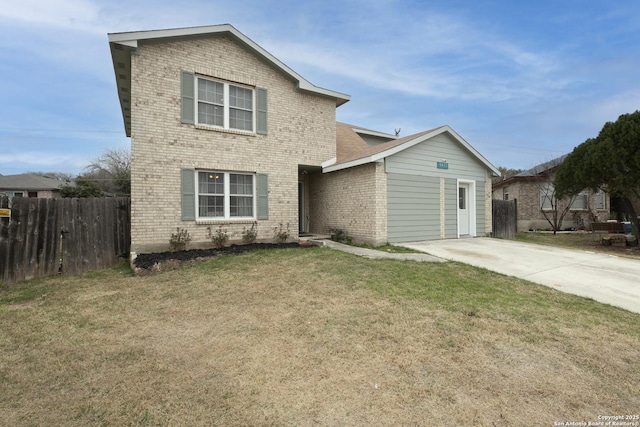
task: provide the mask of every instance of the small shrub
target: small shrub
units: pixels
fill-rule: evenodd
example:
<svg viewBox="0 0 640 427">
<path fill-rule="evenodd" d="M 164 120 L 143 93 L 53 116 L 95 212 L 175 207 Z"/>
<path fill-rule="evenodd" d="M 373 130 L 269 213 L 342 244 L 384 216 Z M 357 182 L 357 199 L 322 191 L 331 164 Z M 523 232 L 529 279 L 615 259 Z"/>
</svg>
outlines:
<svg viewBox="0 0 640 427">
<path fill-rule="evenodd" d="M 208 236 L 216 248 L 220 249 L 224 247 L 228 241 L 228 235 L 226 230 L 223 230 L 221 224 L 216 231 L 212 232 L 210 226 L 208 229 Z"/>
<path fill-rule="evenodd" d="M 331 236 L 331 240 L 338 242 L 349 244 L 353 243 L 351 238 L 345 230 L 339 229 L 333 229 L 332 232 Z"/>
<path fill-rule="evenodd" d="M 181 251 L 185 249 L 187 244 L 192 240 L 189 234 L 188 230 L 177 227 L 176 229 L 176 233 L 172 233 L 169 243 L 172 251 Z"/>
<path fill-rule="evenodd" d="M 257 222 L 254 222 L 251 227 L 250 229 L 243 228 L 242 237 L 242 241 L 246 244 L 250 244 L 255 242 L 257 238 Z"/>
<path fill-rule="evenodd" d="M 286 242 L 290 236 L 290 232 L 289 223 L 287 223 L 286 227 L 286 231 L 284 230 L 283 225 L 284 224 L 280 223 L 279 227 L 274 227 L 274 242 L 278 244 L 282 244 Z"/>
</svg>

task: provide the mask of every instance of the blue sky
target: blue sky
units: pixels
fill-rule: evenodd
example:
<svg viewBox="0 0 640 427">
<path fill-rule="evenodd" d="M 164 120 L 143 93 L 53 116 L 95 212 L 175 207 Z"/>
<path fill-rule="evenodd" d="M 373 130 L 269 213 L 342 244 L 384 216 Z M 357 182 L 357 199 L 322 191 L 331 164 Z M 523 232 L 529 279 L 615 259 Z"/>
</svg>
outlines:
<svg viewBox="0 0 640 427">
<path fill-rule="evenodd" d="M 390 133 L 400 127 L 401 136 L 448 124 L 497 167 L 528 168 L 568 152 L 588 138 L 596 135 L 604 123 L 640 108 L 640 4 L 635 0 L 539 0 L 535 2 L 508 0 L 443 1 L 341 0 L 302 1 L 234 0 L 151 0 L 24 0 L 12 2 L 3 0 L 0 12 L 0 175 L 38 171 L 78 174 L 92 160 L 108 149 L 130 146 L 124 134 L 106 33 L 230 23 L 315 85 L 352 95 L 352 100 L 337 109 L 337 120 Z"/>
</svg>

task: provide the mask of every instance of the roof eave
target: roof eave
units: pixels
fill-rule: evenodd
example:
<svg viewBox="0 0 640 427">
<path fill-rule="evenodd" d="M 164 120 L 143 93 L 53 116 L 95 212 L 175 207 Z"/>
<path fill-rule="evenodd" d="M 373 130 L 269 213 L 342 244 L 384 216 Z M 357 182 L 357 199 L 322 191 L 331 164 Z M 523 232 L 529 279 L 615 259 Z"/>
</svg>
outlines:
<svg viewBox="0 0 640 427">
<path fill-rule="evenodd" d="M 379 161 L 383 159 L 387 156 L 382 153 L 377 154 L 373 155 L 338 164 L 334 164 L 329 166 L 323 166 L 323 173 L 328 173 L 350 168 L 362 165 Z"/>
<path fill-rule="evenodd" d="M 445 132 L 449 133 L 486 167 L 496 176 L 501 176 L 500 171 L 487 160 L 449 126 L 445 125 L 396 146 L 380 152 L 373 155 L 351 160 L 343 163 L 332 165 L 323 169 L 323 172 L 328 173 L 377 161 L 393 155 Z"/>
<path fill-rule="evenodd" d="M 127 138 L 131 136 L 131 53 L 136 50 L 137 42 L 135 46 L 131 43 L 119 44 L 115 42 L 110 42 L 110 47 L 119 100 L 126 134 Z"/>
<path fill-rule="evenodd" d="M 381 132 L 364 129 L 353 127 L 352 130 L 358 134 L 362 134 L 367 135 L 379 137 L 391 139 L 391 140 L 395 140 L 399 139 L 397 136 Z"/>
</svg>

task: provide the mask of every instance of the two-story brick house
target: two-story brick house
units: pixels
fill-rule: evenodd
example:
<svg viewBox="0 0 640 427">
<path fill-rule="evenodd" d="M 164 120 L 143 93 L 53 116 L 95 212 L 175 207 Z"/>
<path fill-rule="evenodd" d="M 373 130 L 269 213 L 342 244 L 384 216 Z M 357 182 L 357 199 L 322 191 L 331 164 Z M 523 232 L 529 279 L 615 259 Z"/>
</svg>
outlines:
<svg viewBox="0 0 640 427">
<path fill-rule="evenodd" d="M 126 134 L 131 138 L 132 253 L 166 250 L 172 233 L 178 228 L 187 229 L 195 246 L 209 242 L 208 234 L 221 226 L 233 241 L 240 241 L 243 230 L 257 222 L 258 240 L 271 240 L 277 226 L 289 227 L 293 239 L 301 232 L 327 233 L 333 228 L 342 228 L 357 241 L 376 243 L 487 234 L 491 231 L 490 177 L 499 172 L 448 126 L 400 139 L 387 134 L 336 123 L 336 108 L 350 100 L 348 95 L 313 85 L 231 25 L 108 34 Z M 423 211 L 405 205 L 415 196 L 427 205 Z M 457 209 L 462 194 L 465 209 Z M 458 227 L 461 211 L 465 226 Z M 424 223 L 410 224 L 407 219 Z"/>
</svg>

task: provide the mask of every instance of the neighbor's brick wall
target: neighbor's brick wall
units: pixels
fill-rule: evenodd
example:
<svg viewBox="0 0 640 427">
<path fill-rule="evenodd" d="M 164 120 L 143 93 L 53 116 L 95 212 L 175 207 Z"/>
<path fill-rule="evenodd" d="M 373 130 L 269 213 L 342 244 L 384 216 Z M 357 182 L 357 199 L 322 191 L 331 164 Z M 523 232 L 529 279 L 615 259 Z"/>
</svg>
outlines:
<svg viewBox="0 0 640 427">
<path fill-rule="evenodd" d="M 269 219 L 258 223 L 258 239 L 272 239 L 275 225 L 289 223 L 293 237 L 297 237 L 298 205 L 298 164 L 317 165 L 335 156 L 335 100 L 298 92 L 291 81 L 236 43 L 232 36 L 219 36 L 157 44 L 142 42 L 132 58 L 132 130 L 131 143 L 132 165 L 132 253 L 167 249 L 170 235 L 179 227 L 187 229 L 192 237 L 192 247 L 208 242 L 207 227 L 215 229 L 222 223 L 232 240 L 240 240 L 243 227 L 250 227 L 250 223 L 211 221 L 208 225 L 181 220 L 180 168 L 197 168 L 230 171 L 265 173 L 269 174 Z M 182 124 L 180 118 L 180 74 L 182 69 L 268 89 L 268 136 L 253 135 L 196 128 L 192 125 Z"/>
<path fill-rule="evenodd" d="M 523 231 L 543 229 L 550 229 L 551 226 L 543 214 L 540 209 L 540 182 L 534 181 L 521 181 L 508 184 L 509 200 L 517 199 L 518 220 L 517 231 Z M 591 223 L 589 211 L 585 210 L 571 210 L 566 214 L 562 223 L 562 228 L 577 227 L 580 226 L 576 220 L 579 217 L 586 226 Z M 608 194 L 605 195 L 605 209 L 601 210 L 597 209 L 597 197 L 595 193 L 589 191 L 588 198 L 588 205 L 597 218 L 597 221 L 601 222 L 609 219 L 610 200 Z M 503 200 L 503 188 L 498 188 L 493 193 L 494 198 Z M 567 201 L 560 201 L 560 211 L 566 206 Z"/>
<path fill-rule="evenodd" d="M 325 174 L 312 175 L 310 181 L 311 217 L 310 225 L 311 231 L 315 233 L 328 234 L 334 229 L 344 230 L 355 242 L 379 245 L 387 242 L 386 176 L 383 163 L 371 163 L 360 166 Z"/>
</svg>

